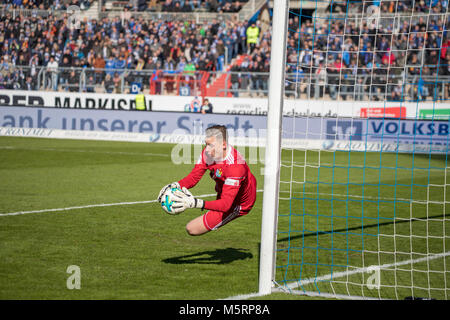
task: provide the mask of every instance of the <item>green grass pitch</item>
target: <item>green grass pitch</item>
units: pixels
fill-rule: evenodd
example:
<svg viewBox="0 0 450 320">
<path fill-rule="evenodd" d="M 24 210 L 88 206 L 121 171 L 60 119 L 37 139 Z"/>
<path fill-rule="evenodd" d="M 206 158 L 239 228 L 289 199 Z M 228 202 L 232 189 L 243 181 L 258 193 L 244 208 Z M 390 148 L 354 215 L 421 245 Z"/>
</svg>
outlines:
<svg viewBox="0 0 450 320">
<path fill-rule="evenodd" d="M 162 186 L 185 176 L 191 169 L 196 155 L 192 155 L 192 164 L 173 165 L 170 155 L 174 145 L 158 144 L 0 137 L 0 214 L 60 208 L 73 208 L 67 210 L 0 216 L 0 299 L 218 299 L 257 291 L 262 202 L 262 192 L 258 193 L 256 204 L 250 214 L 231 223 L 218 231 L 199 237 L 189 237 L 185 231 L 186 223 L 200 214 L 200 210 L 191 209 L 178 216 L 167 216 L 154 200 Z M 324 152 L 283 150 L 281 180 L 294 183 L 281 183 L 276 281 L 282 284 L 344 271 L 346 263 L 354 268 L 372 265 L 393 263 L 421 257 L 427 253 L 450 252 L 448 208 L 445 204 L 449 198 L 446 157 L 347 152 Z M 369 274 L 356 274 L 327 281 L 311 282 L 298 290 L 381 297 L 398 298 L 414 294 L 442 298 L 448 297 L 449 261 L 448 257 L 402 266 L 393 271 L 381 271 L 381 289 L 369 291 L 364 284 Z M 66 285 L 69 265 L 80 266 L 81 289 L 69 290 Z M 192 191 L 194 195 L 214 194 L 214 182 L 206 175 Z M 263 188 L 262 163 L 249 164 L 258 181 L 258 190 Z M 274 294 L 265 298 L 281 299 L 304 298 L 292 295 Z"/>
<path fill-rule="evenodd" d="M 215 232 L 199 237 L 190 237 L 185 230 L 186 223 L 202 213 L 194 208 L 176 216 L 171 216 L 163 212 L 158 203 L 150 203 L 84 208 L 74 210 L 25 214 L 12 216 L 0 216 L 0 299 L 218 299 L 241 293 L 254 292 L 257 287 L 262 192 L 253 211 L 248 215 Z M 149 201 L 156 199 L 161 187 L 188 174 L 193 164 L 173 165 L 170 155 L 174 145 L 0 137 L 0 213 L 7 213 L 100 204 Z M 70 275 L 66 271 L 69 265 L 79 266 L 81 274 L 81 290 L 67 290 L 66 281 Z M 191 190 L 195 195 L 214 194 L 214 185 L 208 174 Z"/>
</svg>

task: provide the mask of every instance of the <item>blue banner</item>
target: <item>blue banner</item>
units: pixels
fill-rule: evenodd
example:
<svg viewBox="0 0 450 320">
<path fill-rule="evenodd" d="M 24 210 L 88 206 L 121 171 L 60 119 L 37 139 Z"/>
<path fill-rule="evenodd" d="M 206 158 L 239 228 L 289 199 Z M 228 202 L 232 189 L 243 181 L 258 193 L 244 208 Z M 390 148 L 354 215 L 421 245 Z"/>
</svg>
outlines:
<svg viewBox="0 0 450 320">
<path fill-rule="evenodd" d="M 226 126 L 233 135 L 240 136 L 265 137 L 267 121 L 265 116 L 245 115 L 187 113 L 169 112 L 143 112 L 108 110 L 64 109 L 27 107 L 0 107 L 0 127 L 36 128 L 90 131 L 99 131 L 162 134 L 171 134 L 202 135 L 207 127 L 218 124 Z M 300 118 L 284 117 L 282 135 L 284 139 L 314 140 L 362 142 L 376 142 L 394 144 L 419 144 L 448 146 L 450 141 L 450 121 L 425 120 L 379 119 L 324 118 Z"/>
<path fill-rule="evenodd" d="M 71 130 L 112 131 L 151 133 L 161 133 L 166 134 L 173 133 L 176 129 L 179 133 L 183 130 L 185 134 L 201 134 L 200 132 L 210 126 L 219 124 L 224 125 L 233 130 L 246 132 L 250 129 L 258 130 L 266 128 L 266 117 L 234 115 L 204 114 L 199 113 L 151 112 L 124 111 L 72 109 L 39 108 L 21 107 L 0 107 L 0 127 L 9 127 L 41 128 Z"/>
</svg>

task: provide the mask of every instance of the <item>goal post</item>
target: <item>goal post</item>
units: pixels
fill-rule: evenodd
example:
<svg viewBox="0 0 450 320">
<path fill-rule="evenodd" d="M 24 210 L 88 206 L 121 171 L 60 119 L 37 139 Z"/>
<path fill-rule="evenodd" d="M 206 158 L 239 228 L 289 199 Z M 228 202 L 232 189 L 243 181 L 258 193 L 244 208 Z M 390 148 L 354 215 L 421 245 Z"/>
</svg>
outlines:
<svg viewBox="0 0 450 320">
<path fill-rule="evenodd" d="M 281 143 L 282 119 L 284 100 L 284 80 L 285 74 L 287 22 L 289 6 L 287 0 L 275 0 L 273 14 L 272 35 L 277 35 L 272 37 L 270 69 L 267 123 L 266 145 L 264 175 L 264 186 L 262 219 L 261 236 L 259 294 L 267 294 L 271 293 L 275 268 L 276 236 L 278 205 L 280 160 L 281 156 Z"/>
</svg>

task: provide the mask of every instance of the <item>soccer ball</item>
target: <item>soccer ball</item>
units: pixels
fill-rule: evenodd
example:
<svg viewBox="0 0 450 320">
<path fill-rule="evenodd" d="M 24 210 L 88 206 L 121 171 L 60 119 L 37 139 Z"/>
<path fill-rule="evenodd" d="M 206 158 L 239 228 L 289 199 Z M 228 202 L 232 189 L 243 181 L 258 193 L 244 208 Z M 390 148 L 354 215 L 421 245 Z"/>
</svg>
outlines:
<svg viewBox="0 0 450 320">
<path fill-rule="evenodd" d="M 172 215 L 176 215 L 180 213 L 181 212 L 173 212 L 172 206 L 173 204 L 173 196 L 174 198 L 173 192 L 177 191 L 183 192 L 180 188 L 176 187 L 174 188 L 168 188 L 164 194 L 163 195 L 160 202 L 161 204 L 162 209 L 167 213 Z"/>
</svg>

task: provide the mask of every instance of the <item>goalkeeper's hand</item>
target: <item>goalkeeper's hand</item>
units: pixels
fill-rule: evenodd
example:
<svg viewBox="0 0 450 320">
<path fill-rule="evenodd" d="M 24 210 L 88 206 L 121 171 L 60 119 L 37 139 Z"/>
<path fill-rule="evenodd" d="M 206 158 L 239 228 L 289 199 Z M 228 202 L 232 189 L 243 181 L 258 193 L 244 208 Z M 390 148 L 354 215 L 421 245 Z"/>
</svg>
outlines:
<svg viewBox="0 0 450 320">
<path fill-rule="evenodd" d="M 167 189 L 172 188 L 181 188 L 178 182 L 173 182 L 163 187 L 160 192 L 157 199 L 158 202 L 161 202 L 161 199 L 163 195 L 166 191 Z"/>
<path fill-rule="evenodd" d="M 173 196 L 174 206 L 178 208 L 182 207 L 183 209 L 184 210 L 188 208 L 196 208 L 203 209 L 204 207 L 204 200 L 200 199 L 194 197 L 190 191 L 187 188 L 183 187 L 182 192 L 178 190 L 177 190 L 173 193 L 174 197 Z"/>
</svg>

